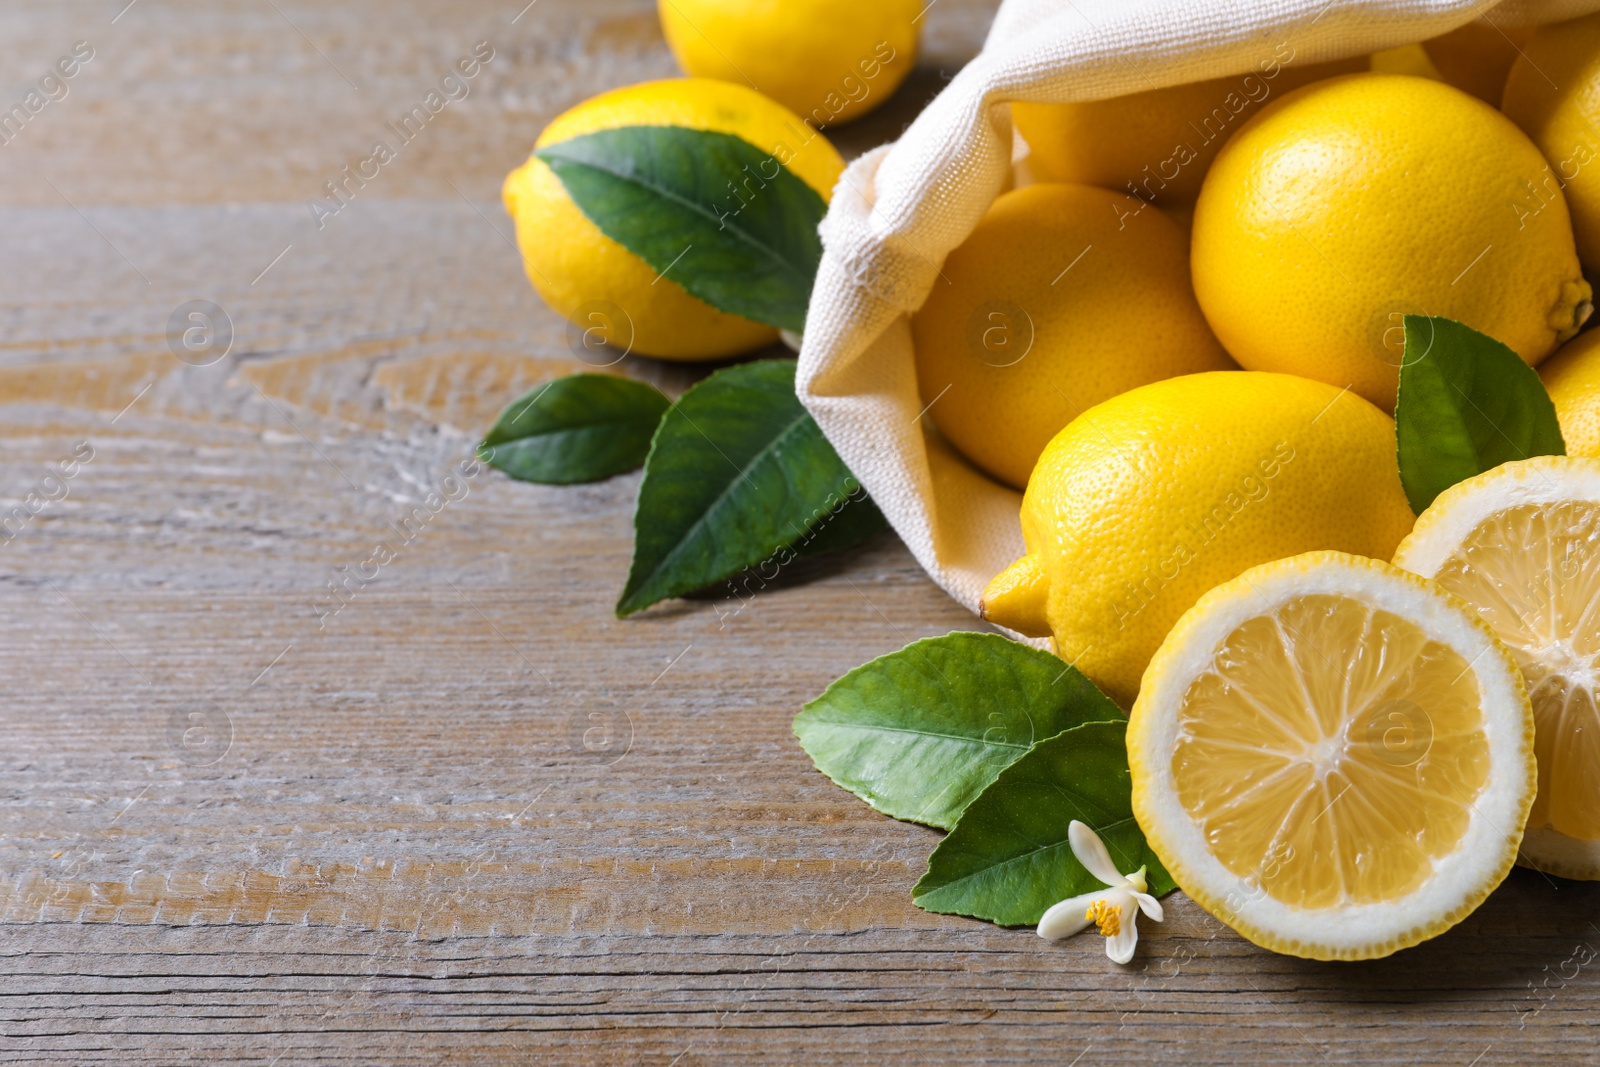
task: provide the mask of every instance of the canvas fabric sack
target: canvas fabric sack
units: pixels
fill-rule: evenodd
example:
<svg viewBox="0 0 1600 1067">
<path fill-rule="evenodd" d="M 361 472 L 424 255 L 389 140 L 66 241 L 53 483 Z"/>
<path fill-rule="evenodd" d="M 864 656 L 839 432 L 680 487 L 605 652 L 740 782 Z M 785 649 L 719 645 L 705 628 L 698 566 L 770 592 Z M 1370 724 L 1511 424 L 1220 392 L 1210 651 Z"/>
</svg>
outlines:
<svg viewBox="0 0 1600 1067">
<path fill-rule="evenodd" d="M 1063 103 L 1094 100 L 1195 81 L 1263 72 L 1273 63 L 1302 65 L 1363 55 L 1439 36 L 1482 16 L 1502 27 L 1540 25 L 1600 10 L 1598 0 L 1164 0 L 1004 0 L 982 51 L 894 142 L 855 160 L 841 179 L 821 228 L 824 253 L 813 292 L 797 370 L 798 396 L 933 581 L 974 612 L 988 580 L 1024 553 L 1019 521 L 1021 494 L 976 470 L 932 430 L 916 377 L 909 317 L 932 292 L 945 257 L 969 235 L 997 195 L 1016 184 L 1021 148 L 1013 134 L 1008 101 Z"/>
</svg>

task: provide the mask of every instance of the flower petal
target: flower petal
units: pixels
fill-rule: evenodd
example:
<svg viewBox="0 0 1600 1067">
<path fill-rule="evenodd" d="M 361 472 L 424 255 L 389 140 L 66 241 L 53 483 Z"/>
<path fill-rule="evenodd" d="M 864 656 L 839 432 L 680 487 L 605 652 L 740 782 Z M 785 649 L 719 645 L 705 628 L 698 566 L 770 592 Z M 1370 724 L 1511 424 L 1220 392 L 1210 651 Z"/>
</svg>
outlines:
<svg viewBox="0 0 1600 1067">
<path fill-rule="evenodd" d="M 1049 908 L 1042 917 L 1037 928 L 1038 935 L 1049 940 L 1057 940 L 1077 933 L 1091 924 L 1085 913 L 1092 903 L 1103 898 L 1110 899 L 1107 890 L 1081 895 L 1061 901 Z"/>
<path fill-rule="evenodd" d="M 1119 964 L 1127 964 L 1133 959 L 1137 941 L 1137 932 L 1136 921 L 1139 907 L 1131 894 L 1125 894 L 1120 902 L 1120 912 L 1121 928 L 1117 934 L 1106 939 L 1106 947 L 1108 958 Z"/>
<path fill-rule="evenodd" d="M 1156 898 L 1146 893 L 1133 893 L 1134 898 L 1137 902 L 1140 910 L 1151 919 L 1158 922 L 1164 920 L 1164 912 L 1161 904 Z"/>
<path fill-rule="evenodd" d="M 1108 885 L 1120 887 L 1127 885 L 1127 878 L 1118 871 L 1103 843 L 1095 831 L 1080 821 L 1073 819 L 1069 825 L 1069 844 L 1074 854 L 1089 873 Z"/>
</svg>

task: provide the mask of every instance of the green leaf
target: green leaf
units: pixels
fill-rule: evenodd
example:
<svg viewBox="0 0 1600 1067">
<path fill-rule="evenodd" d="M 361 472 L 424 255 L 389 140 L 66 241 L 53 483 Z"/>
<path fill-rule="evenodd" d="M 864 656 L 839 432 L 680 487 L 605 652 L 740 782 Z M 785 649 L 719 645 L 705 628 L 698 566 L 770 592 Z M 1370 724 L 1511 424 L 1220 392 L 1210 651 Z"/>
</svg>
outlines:
<svg viewBox="0 0 1600 1067">
<path fill-rule="evenodd" d="M 1129 873 L 1145 865 L 1151 893 L 1159 896 L 1177 887 L 1148 845 L 1132 815 L 1131 788 L 1122 722 L 1100 722 L 1078 726 L 1040 744 L 1003 772 L 967 809 L 957 825 L 930 856 L 929 869 L 913 890 L 913 902 L 927 911 L 986 919 L 1004 925 L 1035 925 L 1049 907 L 1066 898 L 1105 887 L 1077 861 L 1068 844 L 1068 826 L 1075 818 L 1097 831 L 1119 871 Z"/>
<path fill-rule="evenodd" d="M 772 153 L 730 134 L 672 126 L 633 126 L 597 131 L 539 149 L 535 154 L 551 167 L 581 210 L 606 234 L 699 299 L 723 311 L 793 331 L 801 332 L 822 249 L 817 227 L 827 208 L 822 196 L 781 165 Z"/>
<path fill-rule="evenodd" d="M 959 632 L 919 641 L 849 672 L 803 708 L 793 726 L 802 746 L 827 777 L 889 816 L 948 829 L 954 826 L 967 806 L 1006 768 L 1024 756 L 1035 743 L 1087 722 L 1125 721 L 1121 710 L 1083 675 L 1057 657 L 996 634 Z"/>
<path fill-rule="evenodd" d="M 519 480 L 549 484 L 569 484 L 599 480 L 638 468 L 644 461 L 657 426 L 670 404 L 668 398 L 648 384 L 610 375 L 582 374 L 556 379 L 529 392 L 507 407 L 477 449 L 481 460 Z"/>
<path fill-rule="evenodd" d="M 831 512 L 826 514 L 798 541 L 786 547 L 800 557 L 810 558 L 855 547 L 888 527 L 887 520 L 863 489 L 858 484 L 853 493 Z"/>
<path fill-rule="evenodd" d="M 1565 445 L 1551 401 L 1537 373 L 1505 344 L 1448 318 L 1407 315 L 1404 320 L 1405 359 L 1401 369 L 1396 419 L 1400 476 L 1412 508 L 1420 515 L 1443 490 L 1507 462 L 1542 455 L 1564 455 Z"/>
<path fill-rule="evenodd" d="M 853 501 L 831 519 L 831 513 L 860 487 L 794 394 L 794 361 L 769 359 L 719 370 L 685 393 L 663 418 L 647 459 L 634 522 L 636 534 L 632 569 L 616 610 L 623 617 L 660 601 L 708 586 L 769 560 L 780 568 L 798 553 L 791 547 L 804 542 L 808 533 L 870 502 Z M 872 532 L 872 511 L 850 521 L 856 534 Z M 834 533 L 831 547 L 845 547 Z"/>
</svg>

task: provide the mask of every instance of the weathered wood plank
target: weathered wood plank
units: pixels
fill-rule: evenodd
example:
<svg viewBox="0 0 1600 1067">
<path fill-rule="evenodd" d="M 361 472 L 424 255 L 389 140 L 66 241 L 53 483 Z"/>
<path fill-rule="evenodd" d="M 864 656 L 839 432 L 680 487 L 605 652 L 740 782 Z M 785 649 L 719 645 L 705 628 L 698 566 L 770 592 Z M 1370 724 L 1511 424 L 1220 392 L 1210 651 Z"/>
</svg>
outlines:
<svg viewBox="0 0 1600 1067">
<path fill-rule="evenodd" d="M 7 1063 L 651 1063 L 837 1060 L 860 1056 L 936 1062 L 1596 1062 L 1595 889 L 1520 871 L 1471 921 L 1430 945 L 1372 965 L 1322 966 L 1256 951 L 1178 895 L 1132 969 L 1115 968 L 1088 937 L 1060 944 L 914 909 L 907 895 L 937 834 L 878 817 L 812 770 L 788 729 L 796 708 L 847 669 L 916 638 L 977 624 L 935 589 L 891 536 L 850 557 L 797 565 L 776 584 L 665 605 L 621 623 L 610 612 L 627 565 L 636 476 L 569 490 L 517 485 L 492 472 L 446 483 L 498 407 L 528 385 L 581 367 L 564 327 L 526 287 L 495 199 L 499 181 L 552 114 L 603 87 L 672 73 L 648 0 L 541 0 L 513 21 L 521 4 L 243 4 L 113 0 L 0 11 L 0 60 L 20 87 L 81 38 L 96 56 L 0 155 L 0 512 L 36 491 L 56 496 L 0 546 L 0 1045 Z M 443 67 L 481 38 L 498 50 L 479 82 L 347 208 L 318 230 L 304 202 Z M 927 13 L 928 56 L 908 93 L 839 139 L 852 153 L 893 134 L 980 42 L 991 3 L 942 0 Z M 214 301 L 233 322 L 233 348 L 215 364 L 191 366 L 169 350 L 169 316 L 188 300 Z M 396 559 L 337 600 L 328 592 L 385 542 Z M 676 391 L 700 372 L 633 359 L 622 368 Z M 86 443 L 70 480 L 45 482 Z"/>
</svg>

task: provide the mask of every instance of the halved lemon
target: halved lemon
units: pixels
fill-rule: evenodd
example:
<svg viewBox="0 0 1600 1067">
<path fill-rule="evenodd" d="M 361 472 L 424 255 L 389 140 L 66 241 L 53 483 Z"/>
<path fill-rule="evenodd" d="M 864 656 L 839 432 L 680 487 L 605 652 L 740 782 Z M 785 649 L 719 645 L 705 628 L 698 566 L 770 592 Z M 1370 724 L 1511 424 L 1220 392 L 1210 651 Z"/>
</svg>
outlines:
<svg viewBox="0 0 1600 1067">
<path fill-rule="evenodd" d="M 1209 592 L 1179 621 L 1149 665 L 1131 716 L 1127 738 L 1135 816 L 1153 849 L 1182 888 L 1202 906 L 1257 945 L 1318 960 L 1381 957 L 1435 936 L 1471 913 L 1511 868 L 1534 792 L 1533 722 L 1523 681 L 1509 652 L 1469 607 L 1436 585 L 1384 562 L 1320 551 L 1260 566 Z"/>
<path fill-rule="evenodd" d="M 1397 551 L 1396 564 L 1437 581 L 1474 607 L 1512 652 L 1527 679 L 1535 720 L 1539 787 L 1521 852 L 1524 864 L 1565 877 L 1600 880 L 1600 634 L 1600 460 L 1542 457 L 1503 465 L 1449 489 L 1435 500 Z"/>
</svg>

